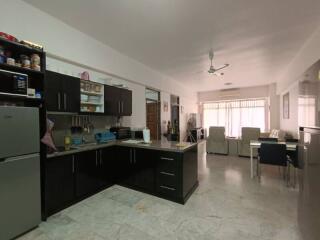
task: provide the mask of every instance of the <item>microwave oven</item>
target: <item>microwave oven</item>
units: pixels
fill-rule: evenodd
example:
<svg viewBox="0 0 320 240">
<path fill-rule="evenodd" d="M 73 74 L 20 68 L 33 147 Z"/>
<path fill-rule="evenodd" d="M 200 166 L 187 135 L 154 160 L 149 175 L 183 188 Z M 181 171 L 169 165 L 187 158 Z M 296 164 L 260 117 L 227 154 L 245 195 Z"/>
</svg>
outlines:
<svg viewBox="0 0 320 240">
<path fill-rule="evenodd" d="M 28 75 L 20 73 L 8 71 L 0 69 L 0 94 L 12 95 L 17 96 L 22 96 L 27 97 L 28 81 Z"/>
</svg>

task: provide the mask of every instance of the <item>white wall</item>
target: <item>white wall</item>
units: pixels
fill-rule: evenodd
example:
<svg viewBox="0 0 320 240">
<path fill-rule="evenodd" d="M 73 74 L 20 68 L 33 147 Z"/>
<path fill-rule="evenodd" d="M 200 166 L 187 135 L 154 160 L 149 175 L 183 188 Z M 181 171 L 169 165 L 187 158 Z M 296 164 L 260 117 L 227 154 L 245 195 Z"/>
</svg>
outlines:
<svg viewBox="0 0 320 240">
<path fill-rule="evenodd" d="M 266 84 L 265 86 L 250 87 L 242 88 L 238 88 L 235 95 L 233 96 L 221 97 L 226 94 L 218 90 L 211 91 L 201 92 L 198 93 L 198 101 L 201 102 L 214 101 L 225 100 L 238 99 L 255 98 L 268 97 L 269 95 L 269 88 Z"/>
<path fill-rule="evenodd" d="M 179 82 L 152 69 L 132 59 L 102 43 L 60 21 L 22 1 L 18 0 L 0 0 L 1 8 L 0 20 L 1 24 L 1 31 L 15 35 L 17 38 L 31 41 L 43 45 L 48 56 L 48 67 L 53 70 L 58 68 L 58 71 L 73 75 L 80 69 L 88 69 L 94 79 L 105 81 L 109 80 L 102 79 L 111 76 L 118 82 L 124 82 L 133 92 L 133 117 L 124 119 L 124 124 L 129 124 L 135 127 L 145 126 L 145 86 L 149 87 L 190 99 L 188 105 L 196 106 L 197 97 L 196 93 Z"/>
<path fill-rule="evenodd" d="M 299 90 L 299 86 L 298 81 L 294 82 L 291 86 L 284 90 L 280 97 L 280 128 L 285 131 L 290 133 L 296 138 L 298 135 L 298 104 Z M 284 119 L 283 116 L 283 95 L 289 92 L 289 119 Z"/>
<path fill-rule="evenodd" d="M 314 32 L 297 53 L 296 57 L 292 61 L 285 70 L 281 77 L 278 80 L 277 88 L 277 92 L 281 94 L 280 101 L 281 99 L 280 106 L 281 111 L 280 116 L 280 124 L 281 128 L 290 132 L 296 137 L 298 133 L 298 101 L 299 91 L 298 78 L 313 64 L 320 59 L 320 49 L 319 45 L 320 41 L 320 27 L 314 31 Z M 282 101 L 283 95 L 289 92 L 290 96 L 290 119 L 283 119 L 282 108 Z"/>
<path fill-rule="evenodd" d="M 288 66 L 282 75 L 278 80 L 278 85 L 277 92 L 282 93 L 296 81 L 298 77 L 312 65 L 320 59 L 320 49 L 319 45 L 320 39 L 320 27 L 319 27 L 305 43 L 302 48 L 298 51 L 296 56 Z"/>
</svg>

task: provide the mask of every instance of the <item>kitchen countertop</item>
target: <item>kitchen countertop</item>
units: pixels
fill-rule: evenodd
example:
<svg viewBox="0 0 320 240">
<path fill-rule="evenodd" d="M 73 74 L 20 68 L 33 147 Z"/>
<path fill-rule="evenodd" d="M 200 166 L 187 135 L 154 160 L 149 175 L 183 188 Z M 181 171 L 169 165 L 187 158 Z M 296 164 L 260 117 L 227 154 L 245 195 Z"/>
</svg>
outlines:
<svg viewBox="0 0 320 240">
<path fill-rule="evenodd" d="M 198 143 L 183 142 L 179 142 L 163 140 L 159 140 L 151 141 L 153 142 L 147 144 L 145 143 L 132 143 L 124 142 L 127 140 L 114 140 L 116 141 L 111 141 L 107 143 L 100 143 L 102 144 L 92 143 L 84 144 L 70 149 L 70 150 L 65 151 L 61 151 L 50 154 L 47 154 L 47 158 L 49 158 L 66 155 L 73 154 L 86 151 L 95 150 L 107 147 L 114 146 L 122 146 L 140 148 L 157 150 L 164 151 L 178 152 L 182 153 L 189 149 L 190 148 L 198 144 Z M 179 143 L 183 145 L 184 146 L 177 146 L 175 145 Z"/>
</svg>

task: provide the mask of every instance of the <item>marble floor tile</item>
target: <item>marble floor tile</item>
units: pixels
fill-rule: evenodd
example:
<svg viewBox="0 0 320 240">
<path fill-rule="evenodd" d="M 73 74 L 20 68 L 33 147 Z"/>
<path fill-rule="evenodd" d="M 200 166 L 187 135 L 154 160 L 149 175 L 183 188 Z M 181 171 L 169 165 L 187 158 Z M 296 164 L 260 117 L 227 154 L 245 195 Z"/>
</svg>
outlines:
<svg viewBox="0 0 320 240">
<path fill-rule="evenodd" d="M 298 190 L 286 187 L 277 168 L 263 166 L 261 182 L 250 178 L 250 160 L 246 158 L 240 158 L 232 156 L 206 155 L 205 148 L 202 144 L 198 153 L 199 161 L 199 186 L 185 205 L 175 203 L 117 185 L 111 187 L 66 209 L 51 217 L 45 222 L 41 223 L 39 227 L 19 238 L 19 240 L 79 240 L 83 239 L 90 240 L 146 240 L 150 239 L 181 240 L 245 240 L 302 240 L 297 225 L 297 202 Z"/>
</svg>

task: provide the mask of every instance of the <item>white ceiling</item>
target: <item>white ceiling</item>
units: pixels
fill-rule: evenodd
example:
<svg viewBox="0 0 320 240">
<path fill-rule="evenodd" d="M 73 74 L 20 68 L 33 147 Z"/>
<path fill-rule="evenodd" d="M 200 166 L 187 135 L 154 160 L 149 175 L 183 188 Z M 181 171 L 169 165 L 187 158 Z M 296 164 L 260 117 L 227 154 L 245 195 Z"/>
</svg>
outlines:
<svg viewBox="0 0 320 240">
<path fill-rule="evenodd" d="M 225 88 L 224 83 L 229 82 L 233 83 L 230 87 L 238 87 L 264 85 L 275 81 L 319 24 L 320 16 L 320 0 L 314 0 L 216 0 L 89 0 L 24 0 L 27 2 L 102 42 L 160 72 L 176 79 L 198 91 L 202 91 Z M 221 77 L 217 77 L 210 75 L 206 72 L 209 67 L 208 51 L 212 47 L 215 52 L 214 64 L 218 66 L 228 62 L 231 66 L 224 71 L 225 75 Z"/>
</svg>

